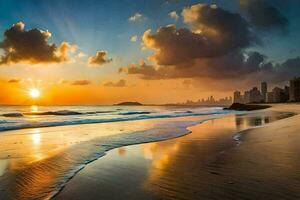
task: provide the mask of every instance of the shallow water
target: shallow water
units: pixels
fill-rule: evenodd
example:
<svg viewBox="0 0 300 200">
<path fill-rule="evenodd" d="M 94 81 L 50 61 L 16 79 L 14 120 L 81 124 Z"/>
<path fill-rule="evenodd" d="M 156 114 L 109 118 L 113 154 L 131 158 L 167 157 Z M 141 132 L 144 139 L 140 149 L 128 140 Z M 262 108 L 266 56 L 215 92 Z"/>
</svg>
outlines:
<svg viewBox="0 0 300 200">
<path fill-rule="evenodd" d="M 103 156 L 109 150 L 120 147 L 130 145 L 165 140 L 185 135 L 191 132 L 186 128 L 208 120 L 224 117 L 226 114 L 214 114 L 189 117 L 154 119 L 96 124 L 51 127 L 45 128 L 34 128 L 2 132 L 0 135 L 0 170 L 1 174 L 0 181 L 0 199 L 49 199 L 59 192 L 62 188 L 76 173 L 90 162 Z M 281 113 L 269 113 L 269 115 L 260 114 L 264 119 L 264 124 L 281 118 L 287 114 Z M 245 124 L 240 122 L 238 124 Z"/>
<path fill-rule="evenodd" d="M 26 128 L 47 127 L 69 125 L 83 124 L 100 123 L 123 121 L 141 120 L 157 118 L 167 118 L 189 116 L 196 116 L 218 114 L 226 114 L 234 111 L 224 110 L 220 107 L 208 107 L 164 106 L 0 106 L 0 131 L 21 129 Z"/>
<path fill-rule="evenodd" d="M 67 126 L 58 126 L 43 128 L 34 128 L 22 129 L 11 131 L 2 131 L 0 134 L 0 199 L 28 199 L 37 198 L 46 199 L 50 198 L 58 192 L 67 182 L 71 178 L 88 163 L 104 155 L 106 151 L 115 148 L 128 145 L 164 140 L 184 135 L 190 133 L 185 127 L 213 118 L 220 117 L 229 112 L 225 112 L 220 108 L 198 108 L 176 107 L 169 108 L 145 107 L 122 107 L 122 111 L 118 108 L 113 108 L 117 110 L 119 116 L 126 116 L 118 122 L 111 121 L 112 117 L 109 118 L 111 122 L 107 123 L 87 124 Z M 55 119 L 62 120 L 61 113 L 65 119 L 70 117 L 72 122 L 75 122 L 73 116 L 79 115 L 84 118 L 84 123 L 87 123 L 87 118 L 91 118 L 90 114 L 77 114 L 80 113 L 90 113 L 93 111 L 85 109 L 77 110 L 72 107 L 72 114 L 69 116 L 70 110 L 59 111 L 60 115 L 54 115 Z M 53 111 L 39 111 L 38 114 L 24 116 L 26 121 L 32 116 L 42 117 L 41 121 L 47 120 L 53 116 Z M 100 111 L 94 108 L 98 113 L 92 116 L 101 119 Z M 148 116 L 143 119 L 146 113 L 157 113 L 154 115 Z M 4 117 L 14 121 L 14 117 Z"/>
<path fill-rule="evenodd" d="M 246 177 L 236 172 L 243 171 L 237 166 L 231 166 L 227 164 L 231 162 L 231 151 L 237 148 L 237 143 L 233 139 L 235 133 L 246 129 L 255 127 L 259 125 L 265 125 L 271 122 L 291 116 L 291 114 L 270 112 L 260 112 L 244 115 L 232 115 L 222 118 L 207 121 L 201 124 L 190 127 L 192 133 L 183 137 L 164 141 L 124 147 L 111 151 L 107 155 L 96 161 L 89 164 L 72 179 L 61 192 L 57 195 L 55 199 L 80 199 L 87 197 L 86 199 L 259 199 L 259 195 L 265 196 L 261 194 L 255 195 L 256 191 L 261 192 L 263 186 L 267 188 L 270 186 L 262 185 L 258 182 L 255 183 L 255 172 L 253 177 Z M 278 191 L 270 190 L 266 192 L 272 192 L 277 195 Z M 255 171 L 255 165 L 249 167 Z M 264 178 L 260 175 L 259 181 Z"/>
</svg>

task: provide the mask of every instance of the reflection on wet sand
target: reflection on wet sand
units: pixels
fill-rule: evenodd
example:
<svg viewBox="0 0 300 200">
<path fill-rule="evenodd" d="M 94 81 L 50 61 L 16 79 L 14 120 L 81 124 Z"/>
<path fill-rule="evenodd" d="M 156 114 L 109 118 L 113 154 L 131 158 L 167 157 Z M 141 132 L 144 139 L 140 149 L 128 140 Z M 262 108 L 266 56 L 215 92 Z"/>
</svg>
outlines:
<svg viewBox="0 0 300 200">
<path fill-rule="evenodd" d="M 233 139 L 233 134 L 253 126 L 265 124 L 290 116 L 282 113 L 265 113 L 261 112 L 256 114 L 231 116 L 220 119 L 211 120 L 204 123 L 189 128 L 192 132 L 191 134 L 175 139 L 160 142 L 150 143 L 126 147 L 126 155 L 122 154 L 117 154 L 114 150 L 108 153 L 108 155 L 88 165 L 71 180 L 56 198 L 59 199 L 79 199 L 88 195 L 92 195 L 94 199 L 250 199 L 258 199 L 259 195 L 252 198 L 257 191 L 265 198 L 267 194 L 274 199 L 279 192 L 282 185 L 269 182 L 265 185 L 260 182 L 268 180 L 267 176 L 262 173 L 256 174 L 255 166 L 251 152 L 239 154 L 241 148 Z M 291 174 L 293 172 L 286 169 L 282 176 Z M 260 169 L 266 171 L 270 170 L 262 165 Z M 282 164 L 290 165 L 283 158 Z M 273 187 L 279 190 L 274 193 Z M 244 156 L 251 158 L 249 162 Z M 248 173 L 252 177 L 247 177 Z M 262 190 L 266 190 L 265 194 Z"/>
<path fill-rule="evenodd" d="M 152 194 L 159 199 L 232 199 L 236 198 L 241 199 L 258 199 L 259 195 L 263 198 L 279 199 L 285 197 L 292 198 L 286 193 L 298 191 L 286 187 L 286 183 L 272 182 L 271 177 L 273 177 L 273 181 L 280 180 L 284 180 L 288 182 L 287 178 L 275 178 L 279 174 L 285 177 L 292 175 L 296 170 L 291 170 L 290 166 L 297 166 L 288 160 L 271 151 L 274 147 L 267 149 L 261 149 L 270 153 L 271 157 L 268 157 L 270 169 L 274 169 L 274 163 L 279 163 L 285 167 L 285 169 L 278 169 L 272 173 L 265 173 L 268 169 L 262 159 L 257 164 L 264 163 L 259 167 L 254 164 L 245 162 L 243 156 L 248 155 L 250 160 L 257 159 L 252 157 L 250 152 L 247 154 L 240 154 L 237 149 L 236 143 L 232 140 L 232 133 L 254 126 L 266 124 L 273 121 L 285 117 L 284 116 L 234 116 L 210 121 L 190 128 L 193 133 L 184 137 L 175 140 L 141 145 L 146 159 L 150 151 L 153 159 L 148 173 L 148 177 L 144 183 L 144 189 Z M 261 192 L 258 196 L 252 195 L 257 192 Z M 256 167 L 263 172 L 257 173 Z M 284 195 L 277 196 L 281 191 Z M 266 181 L 262 185 L 261 181 Z M 299 197 L 299 195 L 294 195 L 294 197 Z M 292 183 L 290 186 L 295 187 Z M 300 186 L 300 182 L 296 185 Z M 285 149 L 290 149 L 286 146 Z"/>
<path fill-rule="evenodd" d="M 124 134 L 135 131 L 147 129 L 154 125 L 155 120 L 148 122 L 149 121 L 110 123 L 106 124 L 69 126 L 60 127 L 38 128 L 27 129 L 3 132 L 0 135 L 0 199 L 49 199 L 68 179 L 75 172 L 85 164 L 85 160 L 99 156 L 92 153 L 101 149 L 94 140 L 107 137 L 119 134 Z M 120 155 L 125 154 L 125 150 L 120 149 Z"/>
</svg>

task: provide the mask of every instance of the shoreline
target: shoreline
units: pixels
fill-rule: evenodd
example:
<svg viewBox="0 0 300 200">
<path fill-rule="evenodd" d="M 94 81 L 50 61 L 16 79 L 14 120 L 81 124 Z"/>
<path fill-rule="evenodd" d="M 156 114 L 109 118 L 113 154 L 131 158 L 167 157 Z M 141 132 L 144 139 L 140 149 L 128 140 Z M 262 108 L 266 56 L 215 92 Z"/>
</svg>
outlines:
<svg viewBox="0 0 300 200">
<path fill-rule="evenodd" d="M 6 199 L 12 195 L 20 199 L 28 197 L 34 198 L 40 192 L 47 194 L 47 190 L 43 191 L 49 187 L 58 186 L 55 182 L 53 174 L 67 173 L 69 177 L 63 177 L 64 182 L 58 183 L 63 187 L 58 187 L 57 193 L 53 191 L 44 197 L 58 199 L 62 191 L 78 176 L 80 176 L 81 172 L 85 172 L 86 167 L 94 164 L 101 160 L 106 160 L 109 152 L 123 151 L 119 149 L 130 148 L 133 146 L 138 146 L 151 145 L 155 143 L 167 143 L 184 138 L 189 137 L 194 126 L 200 126 L 204 124 L 223 119 L 225 115 L 216 116 L 204 119 L 205 116 L 155 119 L 120 122 L 101 124 L 94 124 L 69 126 L 53 127 L 36 129 L 24 129 L 16 131 L 9 131 L 5 134 L 0 135 L 2 144 L 6 144 L 6 139 L 11 145 L 14 138 L 20 140 L 13 143 L 16 149 L 23 150 L 17 154 L 13 153 L 8 156 L 4 155 L 7 150 L 3 151 L 1 155 L 2 159 L 6 159 L 9 164 L 4 163 L 9 170 L 9 174 L 6 172 L 0 176 L 0 189 L 1 187 L 0 197 Z M 110 136 L 119 133 L 125 134 L 133 131 L 136 132 L 140 130 L 143 135 L 145 129 L 149 130 L 157 123 L 162 124 L 169 121 L 171 124 L 161 129 L 160 128 L 149 133 L 156 137 L 155 133 L 164 130 L 171 133 L 176 130 L 172 127 L 172 123 L 175 123 L 177 127 L 180 120 L 183 124 L 182 128 L 177 130 L 181 133 L 173 136 L 168 135 L 163 138 L 147 141 L 147 140 L 136 143 L 126 143 L 126 139 L 121 144 L 119 139 L 115 140 L 116 143 L 110 143 L 115 139 L 109 138 L 109 146 L 99 140 L 93 140 L 100 134 L 104 133 Z M 82 164 L 76 169 L 70 170 L 68 166 L 71 166 L 78 162 Z M 267 111 L 259 111 L 259 115 L 263 116 L 268 112 L 273 112 L 271 108 Z M 256 112 L 247 112 L 240 117 L 254 115 Z M 60 141 L 56 138 L 57 134 L 63 134 L 64 139 Z M 42 176 L 47 179 L 47 184 L 39 178 L 41 174 L 46 173 Z M 5 188 L 14 188 L 13 193 L 8 192 Z M 26 186 L 27 180 L 31 180 L 31 186 Z M 18 154 L 26 156 L 20 160 Z M 27 190 L 26 187 L 31 187 L 35 190 Z M 78 156 L 85 160 L 76 160 Z M 229 143 L 234 142 L 230 136 Z M 2 162 L 0 159 L 0 173 L 1 169 Z M 89 152 L 95 152 L 91 156 Z M 193 118 L 194 122 L 190 123 Z M 21 147 L 25 145 L 25 149 Z M 270 116 L 274 114 L 269 113 Z M 57 171 L 59 169 L 64 171 Z"/>
<path fill-rule="evenodd" d="M 0 188 L 5 188 L 0 191 L 0 197 L 5 199 L 10 197 L 11 195 L 18 199 L 35 198 L 38 194 L 47 199 L 52 198 L 60 191 L 68 181 L 89 163 L 96 160 L 104 155 L 109 151 L 118 147 L 143 143 L 166 140 L 188 134 L 190 132 L 185 128 L 193 124 L 197 124 L 207 120 L 204 116 L 192 117 L 184 117 L 174 118 L 154 119 L 125 122 L 119 122 L 103 124 L 97 124 L 77 125 L 78 131 L 74 133 L 74 126 L 53 127 L 37 129 L 24 129 L 13 131 L 8 131 L 7 133 L 0 135 L 1 139 L 5 138 L 8 139 L 16 137 L 23 142 L 15 142 L 14 144 L 24 145 L 27 139 L 31 139 L 35 146 L 27 146 L 28 150 L 34 155 L 25 155 L 25 158 L 28 157 L 29 161 L 25 160 L 18 164 L 17 169 L 11 169 L 0 176 Z M 55 139 L 55 143 L 61 143 L 54 138 L 56 133 L 63 133 L 68 135 L 72 138 L 68 138 L 69 144 L 53 144 L 61 147 L 52 149 L 40 149 L 41 144 L 41 136 L 51 140 Z M 49 176 L 42 173 L 53 173 L 66 174 L 68 177 L 62 177 L 62 182 L 56 183 L 54 179 L 48 177 L 50 182 L 46 184 L 40 179 Z M 166 135 L 162 134 L 165 138 L 157 138 L 155 132 L 157 132 L 154 127 L 158 123 L 167 125 L 166 133 L 170 133 Z M 148 136 L 150 141 L 144 138 L 145 141 L 137 142 L 130 142 L 131 135 L 136 138 L 136 133 L 144 135 L 146 130 L 149 130 Z M 116 140 L 112 137 L 108 137 L 108 144 L 104 143 L 107 139 L 103 138 L 99 140 L 94 140 L 91 138 L 99 136 L 97 135 L 103 131 L 108 135 L 117 136 Z M 19 159 L 17 155 L 9 154 L 8 156 L 0 155 L 0 157 L 7 159 L 12 162 Z M 28 192 L 25 186 L 29 177 L 33 182 L 31 187 L 38 189 Z M 118 139 L 118 132 L 123 134 L 130 133 L 124 141 Z M 35 158 L 37 149 L 42 157 Z M 175 135 L 168 129 L 175 131 L 175 127 L 178 129 Z M 75 161 L 69 160 L 70 156 L 75 156 Z M 9 180 L 16 175 L 17 180 Z M 57 169 L 52 167 L 53 164 L 58 165 Z M 70 169 L 67 166 L 77 164 Z M 53 187 L 58 187 L 57 190 L 50 189 Z M 89 132 L 88 134 L 83 134 L 82 131 Z M 76 160 L 76 154 L 79 154 L 78 160 Z M 7 190 L 14 187 L 13 191 Z M 130 139 L 128 145 L 126 139 Z M 22 185 L 15 185 L 15 182 Z M 182 122 L 182 127 L 178 126 Z M 91 135 L 86 137 L 81 135 Z M 89 152 L 94 152 L 91 156 Z M 81 141 L 83 139 L 88 142 Z M 79 148 L 76 144 L 80 144 Z M 171 124 L 177 121 L 174 125 Z M 46 144 L 49 142 L 45 140 Z M 6 154 L 3 150 L 2 153 Z M 11 186 L 5 186 L 11 184 Z M 21 136 L 24 138 L 19 138 Z M 27 138 L 29 136 L 32 138 Z"/>
<path fill-rule="evenodd" d="M 75 196 L 67 196 L 71 194 L 70 193 L 74 192 L 73 190 L 85 190 L 88 188 L 76 188 L 77 186 L 75 185 L 80 183 L 84 178 L 81 174 L 87 173 L 86 171 L 92 170 L 90 169 L 83 169 L 79 174 L 74 177 L 65 187 L 67 189 L 63 189 L 60 193 L 57 194 L 55 199 L 61 199 L 73 197 Z M 93 163 L 99 163 L 103 162 L 100 160 L 105 160 L 108 158 L 104 158 L 112 154 L 109 152 L 114 152 L 119 151 L 125 147 L 119 147 L 121 148 L 114 149 L 108 152 L 106 156 L 99 159 L 90 164 L 91 165 L 95 165 L 98 167 L 102 167 L 98 165 Z M 201 126 L 202 124 L 209 123 L 209 121 L 205 121 L 204 123 L 191 126 L 187 129 L 192 131 L 194 126 Z M 187 135 L 183 136 L 185 137 L 180 137 L 182 138 L 189 137 L 187 136 L 194 134 L 192 133 Z M 159 141 L 161 142 L 152 142 L 149 144 L 154 143 L 164 143 L 164 141 Z M 170 140 L 166 140 L 165 142 L 176 140 L 177 139 L 168 139 Z M 139 144 L 137 145 L 132 145 L 135 146 L 142 146 L 146 144 Z M 92 176 L 94 177 L 95 175 L 97 178 L 97 174 L 94 173 Z M 76 180 L 78 176 L 82 178 L 79 178 L 80 181 Z M 275 122 L 268 124 L 268 126 L 273 126 L 271 125 Z M 249 131 L 248 130 L 250 131 L 253 128 L 250 128 L 245 130 Z M 115 157 L 117 153 L 113 153 Z M 259 126 L 258 129 L 263 127 Z M 93 183 L 94 182 L 90 183 L 88 183 L 93 185 Z M 105 163 L 102 163 L 102 165 L 105 165 Z M 231 137 L 232 141 L 236 142 L 232 139 Z M 273 110 L 271 109 L 266 109 L 269 110 Z M 249 114 L 251 115 L 251 111 Z M 131 147 L 127 147 L 130 149 Z M 85 166 L 88 167 L 89 165 Z M 227 116 L 223 117 L 226 118 L 226 117 Z M 132 148 L 136 148 L 134 147 L 132 147 Z M 128 170 L 127 173 L 129 173 Z M 94 184 L 98 184 L 96 183 L 94 183 Z M 104 197 L 102 196 L 101 196 L 102 198 Z M 265 112 L 267 111 L 262 111 Z M 100 175 L 99 178 L 101 177 Z"/>
</svg>

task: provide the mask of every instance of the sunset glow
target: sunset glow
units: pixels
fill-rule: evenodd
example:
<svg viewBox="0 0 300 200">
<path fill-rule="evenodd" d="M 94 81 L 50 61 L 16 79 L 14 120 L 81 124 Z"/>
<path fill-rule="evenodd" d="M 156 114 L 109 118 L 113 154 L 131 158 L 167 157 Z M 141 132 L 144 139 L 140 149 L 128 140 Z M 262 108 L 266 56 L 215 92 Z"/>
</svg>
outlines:
<svg viewBox="0 0 300 200">
<path fill-rule="evenodd" d="M 217 99 L 231 96 L 237 85 L 244 90 L 262 81 L 281 86 L 293 76 L 300 75 L 300 71 L 296 66 L 300 65 L 298 37 L 293 37 L 300 34 L 298 27 L 299 21 L 296 2 L 287 4 L 286 7 L 270 2 L 256 5 L 256 0 L 225 1 L 217 0 L 212 4 L 208 1 L 180 1 L 176 3 L 167 1 L 158 1 L 136 2 L 136 6 L 121 11 L 132 2 L 127 0 L 121 1 L 108 1 L 105 6 L 94 0 L 89 3 L 83 3 L 77 0 L 71 2 L 54 0 L 35 3 L 23 2 L 18 6 L 19 1 L 8 3 L 7 12 L 15 13 L 15 9 L 24 8 L 13 17 L 3 21 L 0 32 L 0 91 L 0 104 L 27 104 L 30 99 L 39 99 L 39 105 L 83 105 L 92 104 L 103 105 L 114 104 L 124 101 L 136 101 L 148 104 L 182 103 L 188 100 L 197 101 L 213 96 Z M 29 96 L 23 92 L 29 88 L 43 88 L 42 96 L 36 91 L 31 91 Z M 267 20 L 261 19 L 260 12 L 264 13 Z M 277 10 L 271 14 L 269 10 Z M 113 9 L 116 13 L 110 14 Z"/>
<path fill-rule="evenodd" d="M 40 97 L 40 91 L 38 89 L 34 88 L 32 89 L 30 89 L 29 94 L 32 98 L 36 98 L 35 99 Z"/>
<path fill-rule="evenodd" d="M 215 199 L 226 200 L 287 199 L 300 199 L 300 144 L 300 0 L 48 0 L 0 0 L 0 200 L 47 199 L 65 200 L 72 199 L 106 200 L 119 199 L 180 200 Z"/>
</svg>

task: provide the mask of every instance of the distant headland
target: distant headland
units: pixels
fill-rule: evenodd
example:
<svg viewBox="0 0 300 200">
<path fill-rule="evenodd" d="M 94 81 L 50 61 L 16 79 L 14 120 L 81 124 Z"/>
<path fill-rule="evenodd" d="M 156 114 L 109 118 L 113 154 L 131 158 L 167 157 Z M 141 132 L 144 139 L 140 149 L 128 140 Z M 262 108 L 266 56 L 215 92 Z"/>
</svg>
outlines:
<svg viewBox="0 0 300 200">
<path fill-rule="evenodd" d="M 244 111 L 248 111 L 259 110 L 264 109 L 272 107 L 268 105 L 261 105 L 249 104 L 233 103 L 230 107 L 226 108 L 223 109 L 226 110 L 231 110 Z"/>
<path fill-rule="evenodd" d="M 136 102 L 122 102 L 114 105 L 128 106 L 135 106 L 144 105 L 142 103 Z"/>
</svg>

